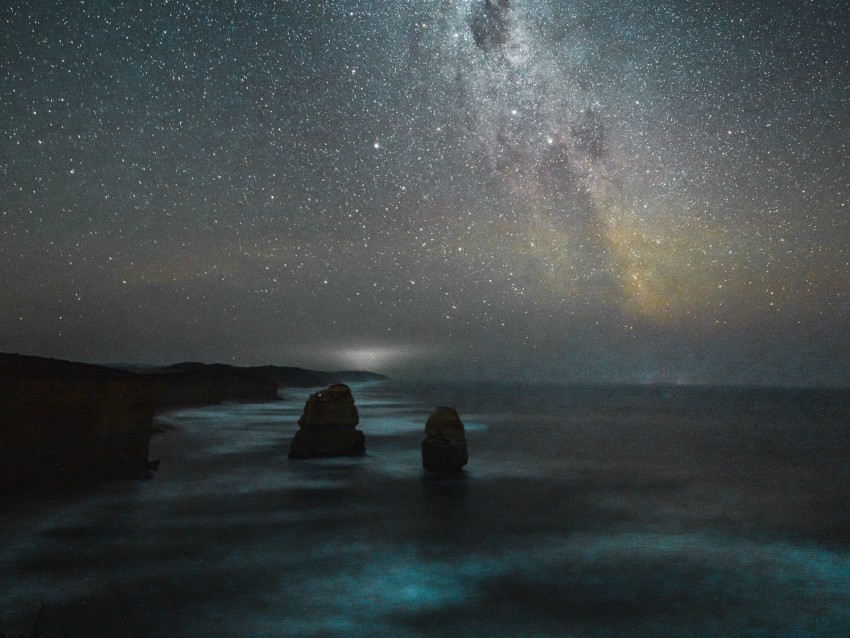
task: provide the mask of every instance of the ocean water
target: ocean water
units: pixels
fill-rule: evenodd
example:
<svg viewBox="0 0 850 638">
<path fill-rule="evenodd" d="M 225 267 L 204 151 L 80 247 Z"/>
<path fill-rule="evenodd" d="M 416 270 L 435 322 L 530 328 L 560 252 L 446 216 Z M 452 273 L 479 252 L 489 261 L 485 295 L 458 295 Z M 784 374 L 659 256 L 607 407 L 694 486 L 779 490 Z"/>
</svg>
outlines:
<svg viewBox="0 0 850 638">
<path fill-rule="evenodd" d="M 159 418 L 174 429 L 153 439 L 151 457 L 162 461 L 154 480 L 104 484 L 73 495 L 33 497 L 0 509 L 0 630 L 17 637 L 31 626 L 42 605 L 39 636 L 234 636 L 303 637 L 336 636 L 815 637 L 850 636 L 850 395 L 847 391 L 492 385 L 434 385 L 392 383 L 352 385 L 368 447 L 365 458 L 290 460 L 285 457 L 308 391 L 286 390 L 287 400 L 276 403 L 215 406 L 171 412 Z M 427 415 L 438 405 L 454 405 L 466 424 L 470 461 L 463 474 L 444 476 L 422 470 L 419 448 Z"/>
</svg>

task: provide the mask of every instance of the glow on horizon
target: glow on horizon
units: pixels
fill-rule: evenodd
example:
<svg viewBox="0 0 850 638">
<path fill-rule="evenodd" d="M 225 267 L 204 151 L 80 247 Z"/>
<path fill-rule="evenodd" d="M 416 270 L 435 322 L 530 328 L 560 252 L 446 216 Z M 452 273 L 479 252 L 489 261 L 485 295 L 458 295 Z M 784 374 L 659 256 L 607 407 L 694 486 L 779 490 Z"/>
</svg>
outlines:
<svg viewBox="0 0 850 638">
<path fill-rule="evenodd" d="M 325 354 L 326 360 L 333 360 L 336 365 L 349 369 L 369 370 L 375 372 L 385 372 L 389 370 L 405 367 L 409 367 L 413 364 L 415 359 L 421 358 L 424 354 L 420 348 L 409 346 L 385 346 L 354 346 L 329 348 Z"/>
</svg>

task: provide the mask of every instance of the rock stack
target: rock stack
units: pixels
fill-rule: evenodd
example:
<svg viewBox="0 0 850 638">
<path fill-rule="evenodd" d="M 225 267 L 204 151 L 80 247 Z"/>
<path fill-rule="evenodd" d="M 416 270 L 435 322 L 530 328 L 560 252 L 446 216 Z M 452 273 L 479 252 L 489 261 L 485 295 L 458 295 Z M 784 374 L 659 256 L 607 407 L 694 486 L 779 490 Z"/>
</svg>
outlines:
<svg viewBox="0 0 850 638">
<path fill-rule="evenodd" d="M 438 407 L 428 418 L 425 429 L 426 438 L 421 443 L 423 468 L 435 470 L 460 470 L 468 461 L 467 447 L 464 427 L 456 410 L 451 407 Z"/>
<path fill-rule="evenodd" d="M 291 443 L 289 458 L 302 458 L 336 456 L 355 456 L 365 454 L 365 435 L 355 428 L 360 420 L 349 386 L 342 384 L 333 384 L 327 388 L 310 396 L 306 402 L 303 414 L 298 421 L 299 429 Z"/>
</svg>

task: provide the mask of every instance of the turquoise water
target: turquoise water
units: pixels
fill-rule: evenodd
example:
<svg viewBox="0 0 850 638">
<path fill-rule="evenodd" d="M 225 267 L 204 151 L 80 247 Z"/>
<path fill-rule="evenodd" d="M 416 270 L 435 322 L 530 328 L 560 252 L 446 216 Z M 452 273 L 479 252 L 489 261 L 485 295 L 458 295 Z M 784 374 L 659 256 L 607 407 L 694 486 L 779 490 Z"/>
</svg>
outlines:
<svg viewBox="0 0 850 638">
<path fill-rule="evenodd" d="M 850 623 L 850 395 L 839 391 L 578 387 L 500 385 L 457 386 L 389 383 L 352 386 L 369 452 L 365 458 L 289 461 L 285 456 L 308 391 L 288 391 L 288 402 L 218 406 L 173 412 L 160 419 L 176 429 L 154 438 L 151 456 L 162 461 L 153 481 L 108 484 L 65 499 L 42 497 L 4 507 L 0 531 L 0 629 L 17 636 L 46 602 L 40 627 L 44 636 L 631 636 L 848 636 Z M 461 476 L 430 475 L 421 468 L 419 448 L 427 415 L 437 405 L 455 405 L 466 425 L 471 461 Z"/>
</svg>

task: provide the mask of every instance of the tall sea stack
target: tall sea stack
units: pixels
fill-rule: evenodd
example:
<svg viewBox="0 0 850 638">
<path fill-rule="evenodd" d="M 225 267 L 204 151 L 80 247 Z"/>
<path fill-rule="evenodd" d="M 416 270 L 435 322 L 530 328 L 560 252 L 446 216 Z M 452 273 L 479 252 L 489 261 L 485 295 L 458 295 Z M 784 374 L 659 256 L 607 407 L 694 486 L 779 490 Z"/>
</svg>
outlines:
<svg viewBox="0 0 850 638">
<path fill-rule="evenodd" d="M 428 418 L 425 429 L 426 438 L 421 443 L 423 468 L 434 470 L 451 471 L 461 470 L 468 461 L 467 447 L 464 427 L 455 408 L 451 407 L 438 407 Z"/>
<path fill-rule="evenodd" d="M 314 457 L 343 456 L 356 456 L 365 454 L 365 435 L 355 428 L 360 420 L 349 386 L 342 384 L 333 384 L 327 388 L 310 396 L 306 402 L 303 414 L 298 421 L 299 429 L 291 443 L 289 454 L 289 458 L 300 459 Z"/>
</svg>

